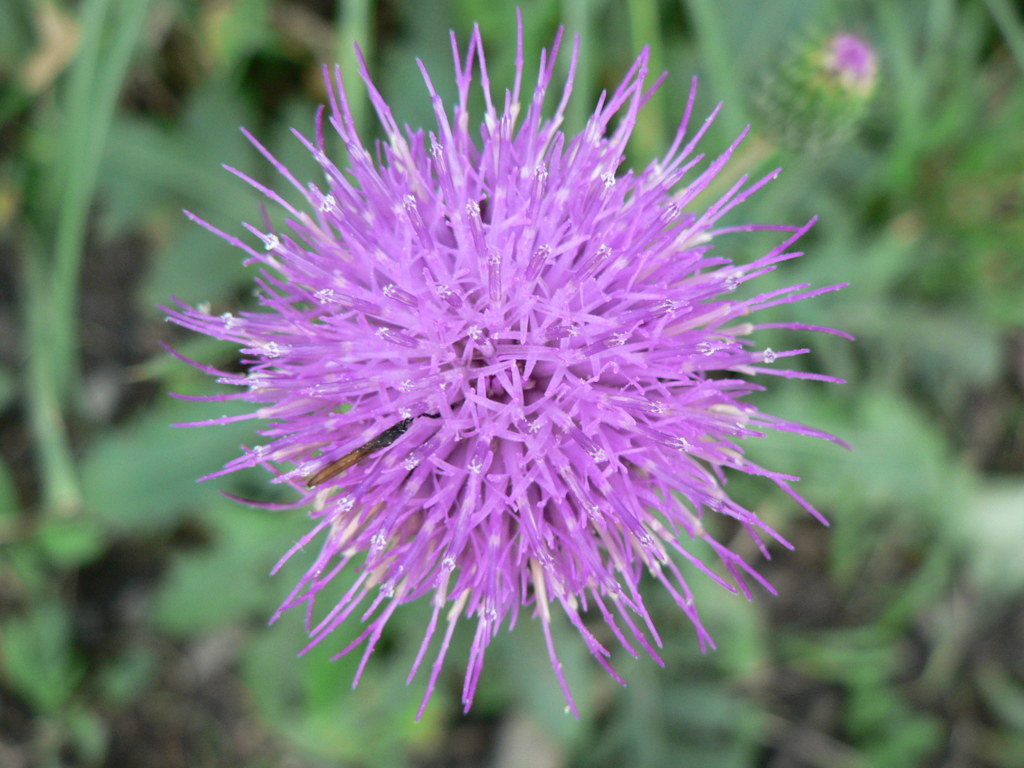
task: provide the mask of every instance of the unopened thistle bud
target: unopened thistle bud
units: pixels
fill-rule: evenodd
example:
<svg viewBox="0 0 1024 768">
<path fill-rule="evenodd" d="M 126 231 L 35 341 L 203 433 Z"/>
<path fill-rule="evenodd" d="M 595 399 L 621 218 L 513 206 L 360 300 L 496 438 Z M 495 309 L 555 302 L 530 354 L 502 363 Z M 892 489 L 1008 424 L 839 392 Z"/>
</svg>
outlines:
<svg viewBox="0 0 1024 768">
<path fill-rule="evenodd" d="M 769 137 L 791 150 L 818 151 L 834 147 L 850 138 L 865 116 L 878 80 L 877 58 L 873 49 L 865 40 L 850 33 L 840 32 L 806 46 L 766 77 L 757 103 L 763 128 Z"/>
</svg>

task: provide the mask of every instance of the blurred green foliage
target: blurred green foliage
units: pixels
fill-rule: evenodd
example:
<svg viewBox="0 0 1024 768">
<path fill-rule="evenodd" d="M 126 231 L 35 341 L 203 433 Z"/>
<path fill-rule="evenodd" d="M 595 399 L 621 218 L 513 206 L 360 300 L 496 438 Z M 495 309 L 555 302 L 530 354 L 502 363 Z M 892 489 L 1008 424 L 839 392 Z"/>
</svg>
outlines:
<svg viewBox="0 0 1024 768">
<path fill-rule="evenodd" d="M 232 234 L 260 215 L 255 193 L 219 167 L 224 163 L 291 194 L 236 130 L 246 125 L 303 180 L 316 169 L 287 128 L 311 131 L 322 62 L 343 61 L 363 132 L 376 130 L 353 70 L 355 40 L 397 118 L 419 126 L 433 119 L 414 59 L 423 59 L 442 95 L 451 96 L 449 28 L 464 42 L 478 20 L 496 89 L 508 82 L 515 56 L 512 6 L 475 0 L 388 2 L 308 0 L 12 0 L 0 12 L 0 327 L 18 343 L 0 347 L 0 764 L 15 766 L 516 766 L 525 747 L 532 766 L 987 766 L 1011 768 L 1024 764 L 1023 636 L 1024 444 L 1024 24 L 1008 0 L 626 0 L 523 0 L 528 71 L 561 22 L 580 35 L 580 60 L 567 130 L 578 130 L 602 88 L 613 86 L 643 44 L 669 76 L 638 124 L 628 162 L 639 166 L 662 150 L 682 110 L 691 74 L 701 78 L 695 119 L 726 101 L 703 150 L 718 151 L 750 120 L 763 78 L 814 34 L 847 29 L 870 39 L 879 53 L 881 85 L 858 135 L 828 153 L 778 149 L 755 132 L 735 159 L 730 177 L 784 167 L 784 175 L 737 212 L 741 221 L 796 222 L 822 216 L 803 244 L 809 254 L 764 281 L 851 284 L 843 292 L 781 309 L 778 316 L 849 330 L 859 341 L 814 338 L 814 367 L 850 380 L 844 388 L 781 380 L 757 400 L 767 410 L 829 430 L 851 443 L 853 452 L 781 434 L 749 447 L 754 458 L 804 477 L 799 489 L 834 521 L 829 532 L 802 518 L 787 498 L 740 477 L 733 490 L 797 543 L 765 567 L 781 594 L 747 603 L 695 578 L 693 586 L 719 650 L 702 656 L 686 621 L 666 596 L 650 590 L 667 668 L 619 654 L 612 659 L 629 684 L 621 690 L 595 667 L 569 626 L 553 628 L 581 718 L 568 718 L 536 624 L 525 617 L 491 646 L 473 714 L 459 715 L 458 693 L 469 636 L 456 633 L 450 660 L 423 721 L 414 721 L 425 674 L 404 684 L 428 614 L 426 605 L 398 612 L 357 689 L 350 688 L 358 658 L 328 659 L 358 630 L 354 625 L 303 657 L 301 615 L 263 626 L 303 568 L 297 561 L 270 578 L 271 566 L 308 526 L 302 511 L 249 508 L 223 499 L 217 491 L 283 504 L 258 471 L 196 484 L 253 439 L 252 423 L 179 432 L 167 425 L 220 415 L 223 406 L 172 400 L 166 392 L 209 392 L 207 378 L 159 351 L 160 338 L 206 365 L 231 366 L 226 346 L 173 334 L 156 306 L 174 296 L 224 311 L 245 303 L 251 277 L 237 254 L 180 215 L 185 207 Z M 734 236 L 721 244 L 735 259 L 760 254 L 757 237 Z M 529 744 L 509 742 L 517 722 L 536 736 Z M 773 348 L 807 343 L 782 334 Z M 113 284 L 118 300 L 93 299 Z"/>
</svg>

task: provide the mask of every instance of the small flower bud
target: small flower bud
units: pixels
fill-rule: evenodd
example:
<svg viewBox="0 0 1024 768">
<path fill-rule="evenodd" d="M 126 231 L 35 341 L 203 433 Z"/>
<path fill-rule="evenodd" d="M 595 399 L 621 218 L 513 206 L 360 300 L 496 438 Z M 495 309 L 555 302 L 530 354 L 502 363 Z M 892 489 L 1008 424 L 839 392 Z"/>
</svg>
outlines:
<svg viewBox="0 0 1024 768">
<path fill-rule="evenodd" d="M 850 139 L 865 116 L 878 81 L 877 56 L 867 41 L 850 33 L 840 32 L 808 45 L 766 77 L 757 101 L 761 124 L 769 138 L 790 149 L 805 151 L 820 151 L 830 149 Z"/>
</svg>

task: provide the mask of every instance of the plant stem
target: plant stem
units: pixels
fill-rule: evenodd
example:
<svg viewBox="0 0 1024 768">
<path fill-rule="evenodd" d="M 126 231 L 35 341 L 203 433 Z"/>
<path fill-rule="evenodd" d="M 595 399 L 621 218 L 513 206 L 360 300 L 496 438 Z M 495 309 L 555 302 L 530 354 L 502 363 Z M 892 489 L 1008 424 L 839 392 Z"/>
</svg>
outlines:
<svg viewBox="0 0 1024 768">
<path fill-rule="evenodd" d="M 81 509 L 81 493 L 64 416 L 77 380 L 77 313 L 79 276 L 90 210 L 106 140 L 133 51 L 141 33 L 148 7 L 148 0 L 118 3 L 113 0 L 86 0 L 81 15 L 81 44 L 70 72 L 57 154 L 50 166 L 47 203 L 50 214 L 36 240 L 27 249 L 22 294 L 27 331 L 28 385 L 27 399 L 31 426 L 38 449 L 45 508 L 64 515 Z M 49 231 L 54 231 L 52 250 L 44 246 Z"/>
<path fill-rule="evenodd" d="M 355 74 L 359 69 L 354 46 L 358 45 L 366 62 L 370 66 L 374 53 L 374 42 L 371 27 L 369 0 L 337 0 L 338 30 L 336 59 L 340 64 L 345 83 L 350 108 L 357 129 L 361 131 L 366 129 L 367 100 L 365 83 Z"/>
</svg>

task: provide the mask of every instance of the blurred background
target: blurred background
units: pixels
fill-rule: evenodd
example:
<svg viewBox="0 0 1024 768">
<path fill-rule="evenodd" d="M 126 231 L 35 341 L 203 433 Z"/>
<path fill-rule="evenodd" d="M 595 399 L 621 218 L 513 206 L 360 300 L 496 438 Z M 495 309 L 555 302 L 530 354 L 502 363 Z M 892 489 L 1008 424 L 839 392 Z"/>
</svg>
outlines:
<svg viewBox="0 0 1024 768">
<path fill-rule="evenodd" d="M 300 558 L 271 578 L 269 569 L 309 525 L 302 510 L 270 511 L 242 506 L 218 492 L 283 503 L 258 471 L 196 484 L 252 441 L 252 423 L 183 431 L 169 424 L 221 414 L 223 408 L 172 400 L 167 392 L 213 392 L 213 382 L 160 350 L 162 341 L 209 365 L 231 366 L 235 351 L 163 323 L 159 305 L 172 295 L 228 312 L 251 302 L 251 275 L 239 254 L 183 217 L 185 207 L 235 235 L 260 216 L 261 198 L 219 166 L 226 162 L 280 189 L 279 179 L 237 131 L 247 126 L 303 180 L 318 174 L 288 127 L 311 132 L 324 62 L 342 62 L 364 132 L 377 130 L 352 67 L 354 40 L 400 122 L 430 125 L 429 104 L 414 61 L 422 58 L 444 97 L 453 95 L 449 28 L 465 43 L 475 20 L 481 25 L 495 91 L 512 82 L 514 5 L 473 0 L 5 0 L 0 11 L 0 767 L 60 766 L 489 768 L 634 767 L 1018 768 L 1024 764 L 1024 366 L 1024 19 L 1013 0 L 523 0 L 528 74 L 560 23 L 580 38 L 580 64 L 566 130 L 578 131 L 602 88 L 615 86 L 643 45 L 669 77 L 640 119 L 626 165 L 641 166 L 667 146 L 694 74 L 701 80 L 694 120 L 725 104 L 702 149 L 717 153 L 749 122 L 754 132 L 723 178 L 785 167 L 782 176 L 737 211 L 734 220 L 797 224 L 821 215 L 802 245 L 809 254 L 761 283 L 851 283 L 839 293 L 782 308 L 776 317 L 844 328 L 859 340 L 783 335 L 772 347 L 813 345 L 809 367 L 848 379 L 844 386 L 774 379 L 756 401 L 761 409 L 838 433 L 854 450 L 776 435 L 750 448 L 770 468 L 803 476 L 799 489 L 833 522 L 825 529 L 766 484 L 733 477 L 728 488 L 797 544 L 762 566 L 780 595 L 758 594 L 752 603 L 697 580 L 692 584 L 718 650 L 702 656 L 685 618 L 658 588 L 646 592 L 665 644 L 666 669 L 622 655 L 612 659 L 629 686 L 607 680 L 571 629 L 556 625 L 556 640 L 581 714 L 566 716 L 536 622 L 525 619 L 491 645 L 473 712 L 463 717 L 458 702 L 468 632 L 459 635 L 424 720 L 413 721 L 423 682 L 403 683 L 427 618 L 426 605 L 399 610 L 357 690 L 350 689 L 356 658 L 330 662 L 356 625 L 301 659 L 301 616 L 289 615 L 268 629 L 266 620 L 306 565 Z M 825 133 L 799 130 L 822 93 L 793 93 L 808 55 L 838 30 L 857 34 L 877 52 L 877 88 Z M 753 260 L 769 242 L 733 236 L 728 256 Z"/>
</svg>

